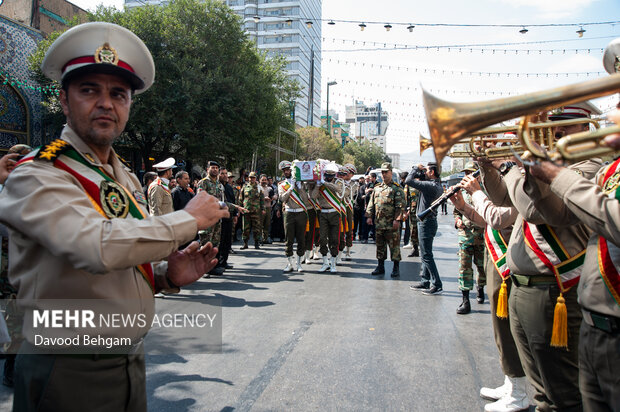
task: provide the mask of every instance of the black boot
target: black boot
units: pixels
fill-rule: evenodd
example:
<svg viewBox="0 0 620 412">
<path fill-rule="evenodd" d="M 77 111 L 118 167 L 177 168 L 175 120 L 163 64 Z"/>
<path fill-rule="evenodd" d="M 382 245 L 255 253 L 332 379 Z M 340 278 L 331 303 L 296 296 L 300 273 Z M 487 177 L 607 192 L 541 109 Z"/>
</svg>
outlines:
<svg viewBox="0 0 620 412">
<path fill-rule="evenodd" d="M 456 313 L 459 314 L 467 314 L 471 312 L 471 309 L 469 297 L 469 290 L 463 290 L 462 293 L 463 299 L 461 305 L 457 308 Z"/>
<path fill-rule="evenodd" d="M 477 289 L 477 302 L 481 304 L 484 303 L 485 298 L 484 297 L 484 287 L 482 286 L 478 286 Z"/>
<path fill-rule="evenodd" d="M 375 270 L 371 273 L 371 275 L 376 276 L 385 274 L 384 261 L 385 261 L 383 258 L 382 260 L 378 260 L 378 265 Z"/>
<path fill-rule="evenodd" d="M 419 250 L 418 245 L 414 245 L 414 248 L 412 253 L 414 257 L 419 257 Z"/>
<path fill-rule="evenodd" d="M 400 276 L 399 267 L 399 261 L 393 261 L 393 269 L 391 275 L 392 278 L 395 278 Z"/>
<path fill-rule="evenodd" d="M 241 248 L 242 250 L 244 249 L 248 249 L 248 241 L 246 240 L 245 239 L 244 244 Z"/>
<path fill-rule="evenodd" d="M 260 241 L 255 241 L 255 246 L 254 244 L 255 249 L 260 249 L 259 242 Z"/>
</svg>

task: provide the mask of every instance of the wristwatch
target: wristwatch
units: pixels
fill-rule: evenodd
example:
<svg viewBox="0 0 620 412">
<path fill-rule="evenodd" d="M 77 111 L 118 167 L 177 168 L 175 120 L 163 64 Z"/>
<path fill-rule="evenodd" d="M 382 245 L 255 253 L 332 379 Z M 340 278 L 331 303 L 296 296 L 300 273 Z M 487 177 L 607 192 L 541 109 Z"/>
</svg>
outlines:
<svg viewBox="0 0 620 412">
<path fill-rule="evenodd" d="M 503 163 L 502 163 L 499 168 L 499 171 L 502 176 L 504 176 L 510 171 L 512 167 L 516 165 L 516 163 L 512 161 L 508 161 Z"/>
</svg>

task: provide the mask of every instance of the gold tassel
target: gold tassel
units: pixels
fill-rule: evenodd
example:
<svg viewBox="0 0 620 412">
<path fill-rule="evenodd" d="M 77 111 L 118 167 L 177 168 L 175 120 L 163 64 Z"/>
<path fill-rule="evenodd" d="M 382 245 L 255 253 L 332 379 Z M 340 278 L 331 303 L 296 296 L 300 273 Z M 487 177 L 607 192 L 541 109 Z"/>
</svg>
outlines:
<svg viewBox="0 0 620 412">
<path fill-rule="evenodd" d="M 508 319 L 507 286 L 505 280 L 502 280 L 502 283 L 500 289 L 496 311 L 496 316 L 501 319 Z"/>
<path fill-rule="evenodd" d="M 315 220 L 315 229 L 316 229 L 320 228 L 319 221 L 318 217 L 316 217 Z"/>
<path fill-rule="evenodd" d="M 555 306 L 554 313 L 554 317 L 551 341 L 551 346 L 556 347 L 563 348 L 567 348 L 568 333 L 567 332 L 567 310 L 564 299 L 562 293 L 560 293 Z"/>
<path fill-rule="evenodd" d="M 344 224 L 344 232 L 348 232 L 349 231 L 348 226 L 348 220 L 346 219 L 346 215 L 345 213 Z"/>
<path fill-rule="evenodd" d="M 308 232 L 309 232 L 310 228 L 309 224 L 309 220 L 307 218 L 306 227 L 305 231 Z"/>
<path fill-rule="evenodd" d="M 340 231 L 342 234 L 343 230 L 343 223 L 341 218 L 340 220 Z"/>
</svg>

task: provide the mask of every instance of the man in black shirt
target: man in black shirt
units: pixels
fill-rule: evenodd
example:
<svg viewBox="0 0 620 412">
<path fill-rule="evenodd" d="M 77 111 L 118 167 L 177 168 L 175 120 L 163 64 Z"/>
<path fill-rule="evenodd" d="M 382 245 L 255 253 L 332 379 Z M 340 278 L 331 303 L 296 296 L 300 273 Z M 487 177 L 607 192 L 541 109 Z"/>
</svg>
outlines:
<svg viewBox="0 0 620 412">
<path fill-rule="evenodd" d="M 354 205 L 354 231 L 353 236 L 355 240 L 356 231 L 359 241 L 363 240 L 364 231 L 366 225 L 364 216 L 365 212 L 366 203 L 365 202 L 365 191 L 366 187 L 365 180 L 362 176 L 359 180 L 359 186 L 357 190 L 357 194 Z"/>
<path fill-rule="evenodd" d="M 177 185 L 171 192 L 173 202 L 173 206 L 175 211 L 183 209 L 187 203 L 191 200 L 194 195 L 193 191 L 189 187 L 190 179 L 189 174 L 185 171 L 179 171 L 175 176 L 176 182 L 177 180 Z"/>
<path fill-rule="evenodd" d="M 418 222 L 419 243 L 420 253 L 422 264 L 420 277 L 421 281 L 411 286 L 411 289 L 422 290 L 424 294 L 431 295 L 441 294 L 443 290 L 437 267 L 434 261 L 432 250 L 433 240 L 437 231 L 437 214 L 436 210 L 431 213 L 423 220 Z M 440 183 L 438 167 L 436 163 L 429 163 L 426 169 L 421 165 L 413 169 L 406 179 L 406 184 L 420 191 L 420 196 L 415 213 L 419 213 L 426 209 L 439 197 L 444 193 Z"/>
</svg>

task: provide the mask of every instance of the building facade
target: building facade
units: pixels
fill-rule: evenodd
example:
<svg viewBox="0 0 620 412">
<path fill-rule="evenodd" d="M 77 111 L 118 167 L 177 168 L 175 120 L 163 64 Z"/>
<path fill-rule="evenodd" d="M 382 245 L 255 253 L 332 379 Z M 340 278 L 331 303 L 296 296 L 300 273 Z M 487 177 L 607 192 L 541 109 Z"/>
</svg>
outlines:
<svg viewBox="0 0 620 412">
<path fill-rule="evenodd" d="M 287 61 L 286 69 L 290 77 L 298 82 L 301 87 L 300 96 L 296 101 L 290 102 L 291 112 L 297 127 L 320 126 L 321 64 L 321 24 L 322 0 L 221 0 L 226 4 L 242 19 L 245 30 L 256 43 L 259 50 L 266 52 L 270 56 L 284 56 Z M 147 4 L 161 4 L 162 0 L 125 0 L 126 7 L 135 7 Z"/>
<path fill-rule="evenodd" d="M 380 102 L 372 106 L 365 105 L 362 101 L 356 101 L 355 105 L 345 106 L 346 114 L 346 122 L 351 125 L 351 138 L 360 142 L 365 141 L 377 144 L 382 149 L 385 154 L 386 150 L 386 134 L 389 124 L 389 114 L 382 107 Z"/>
</svg>

